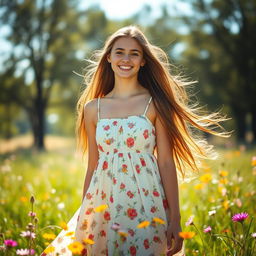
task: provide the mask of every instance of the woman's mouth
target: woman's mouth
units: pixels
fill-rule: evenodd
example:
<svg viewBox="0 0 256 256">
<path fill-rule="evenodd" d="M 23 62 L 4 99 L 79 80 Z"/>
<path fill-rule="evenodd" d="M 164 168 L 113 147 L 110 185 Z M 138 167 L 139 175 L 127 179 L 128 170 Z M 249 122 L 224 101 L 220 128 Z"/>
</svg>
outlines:
<svg viewBox="0 0 256 256">
<path fill-rule="evenodd" d="M 128 71 L 132 69 L 132 66 L 126 66 L 120 65 L 119 68 L 124 71 Z"/>
</svg>

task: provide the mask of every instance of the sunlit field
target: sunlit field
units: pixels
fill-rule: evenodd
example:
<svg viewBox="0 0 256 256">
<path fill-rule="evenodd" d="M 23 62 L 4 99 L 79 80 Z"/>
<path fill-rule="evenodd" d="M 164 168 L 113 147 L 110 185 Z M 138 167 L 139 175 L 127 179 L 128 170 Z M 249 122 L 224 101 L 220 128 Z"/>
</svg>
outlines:
<svg viewBox="0 0 256 256">
<path fill-rule="evenodd" d="M 53 149 L 45 153 L 34 153 L 30 150 L 16 151 L 1 156 L 0 176 L 1 183 L 0 204 L 1 216 L 0 220 L 1 244 L 1 255 L 29 255 L 29 251 L 21 250 L 31 248 L 30 254 L 38 255 L 57 235 L 73 215 L 80 205 L 82 198 L 82 188 L 85 175 L 85 168 L 84 163 L 76 154 L 72 142 L 68 148 L 66 143 L 65 150 Z M 185 237 L 186 255 L 244 255 L 249 256 L 255 255 L 256 224 L 254 219 L 256 210 L 255 185 L 256 177 L 256 150 L 242 148 L 229 150 L 218 149 L 220 156 L 218 160 L 206 162 L 198 178 L 188 183 L 180 184 L 180 200 L 183 232 L 179 235 Z M 147 228 L 148 224 L 143 223 L 139 228 Z M 76 250 L 75 255 L 81 255 L 80 251 Z M 7 249 L 4 251 L 4 241 Z M 85 246 L 90 246 L 89 242 Z"/>
</svg>

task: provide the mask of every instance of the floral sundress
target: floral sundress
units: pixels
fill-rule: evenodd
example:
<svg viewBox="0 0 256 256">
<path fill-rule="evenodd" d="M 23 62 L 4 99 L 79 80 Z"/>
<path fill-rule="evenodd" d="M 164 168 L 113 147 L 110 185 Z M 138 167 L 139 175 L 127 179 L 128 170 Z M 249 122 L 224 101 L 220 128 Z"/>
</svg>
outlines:
<svg viewBox="0 0 256 256">
<path fill-rule="evenodd" d="M 72 255 L 70 244 L 78 242 L 73 251 L 84 245 L 81 255 L 97 256 L 106 255 L 157 256 L 166 255 L 167 245 L 166 231 L 168 226 L 170 213 L 167 200 L 164 192 L 156 158 L 153 153 L 156 143 L 156 133 L 155 128 L 151 121 L 147 118 L 146 113 L 152 98 L 151 96 L 142 115 L 132 115 L 125 118 L 100 118 L 100 98 L 98 98 L 98 120 L 96 128 L 96 138 L 99 154 L 97 166 L 93 174 L 89 188 L 80 207 L 69 222 L 67 231 L 63 229 L 51 244 L 53 252 L 49 252 L 41 255 Z M 180 253 L 175 255 L 184 255 Z"/>
</svg>

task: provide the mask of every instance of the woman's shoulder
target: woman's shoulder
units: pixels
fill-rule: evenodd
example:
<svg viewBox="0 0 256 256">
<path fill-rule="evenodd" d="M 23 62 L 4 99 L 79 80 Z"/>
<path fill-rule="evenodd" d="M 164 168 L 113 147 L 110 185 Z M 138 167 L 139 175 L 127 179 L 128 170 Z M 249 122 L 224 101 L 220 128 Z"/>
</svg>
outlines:
<svg viewBox="0 0 256 256">
<path fill-rule="evenodd" d="M 87 118 L 91 119 L 95 122 L 96 121 L 97 113 L 97 101 L 98 99 L 96 98 L 91 100 L 90 100 L 84 104 L 84 115 L 88 117 Z"/>
</svg>

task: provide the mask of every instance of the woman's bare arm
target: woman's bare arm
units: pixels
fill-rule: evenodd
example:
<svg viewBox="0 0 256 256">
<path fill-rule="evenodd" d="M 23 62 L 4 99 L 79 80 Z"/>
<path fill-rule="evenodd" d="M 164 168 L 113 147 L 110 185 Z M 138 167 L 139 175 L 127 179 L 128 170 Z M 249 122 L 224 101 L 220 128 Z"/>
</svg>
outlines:
<svg viewBox="0 0 256 256">
<path fill-rule="evenodd" d="M 178 190 L 177 175 L 175 166 L 173 158 L 171 152 L 171 147 L 168 141 L 168 137 L 167 132 L 163 125 L 161 123 L 158 117 L 156 119 L 156 130 L 157 156 L 157 160 L 161 177 L 163 183 L 164 189 L 170 209 L 170 218 L 172 219 L 179 220 L 180 218 L 179 199 Z"/>
<path fill-rule="evenodd" d="M 86 174 L 84 182 L 83 192 L 83 196 L 82 199 L 84 199 L 84 197 L 87 191 L 90 184 L 93 173 L 97 166 L 99 156 L 98 153 L 97 145 L 96 140 L 96 132 L 97 112 L 97 103 L 96 99 L 89 101 L 84 107 L 85 123 L 84 123 L 88 138 L 88 145 L 87 160 L 88 162 Z"/>
</svg>

